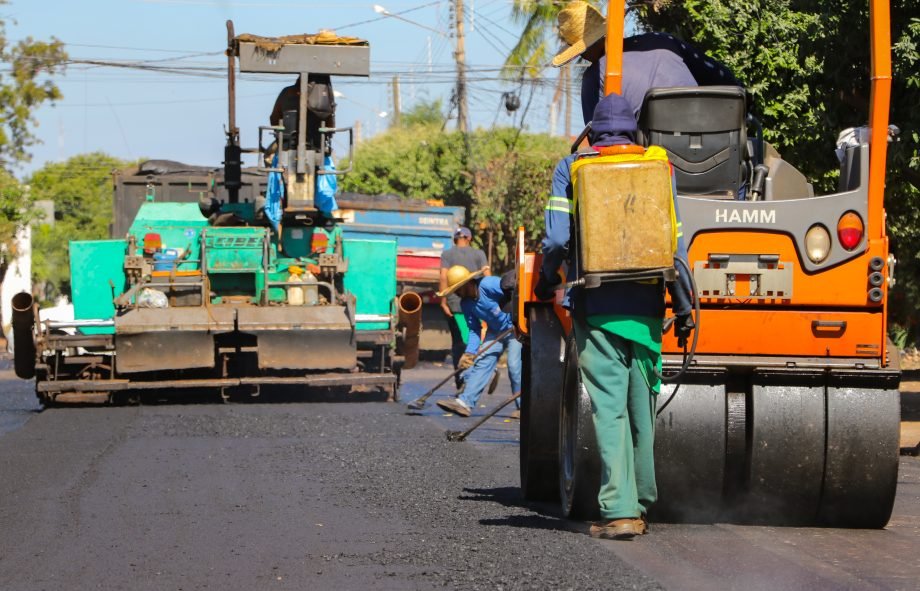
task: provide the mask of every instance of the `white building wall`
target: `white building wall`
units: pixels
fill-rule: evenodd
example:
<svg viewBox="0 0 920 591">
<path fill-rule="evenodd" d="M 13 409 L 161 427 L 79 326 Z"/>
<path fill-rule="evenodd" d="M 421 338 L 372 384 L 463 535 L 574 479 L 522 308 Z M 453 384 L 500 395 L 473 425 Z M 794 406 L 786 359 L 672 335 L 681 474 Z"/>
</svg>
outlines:
<svg viewBox="0 0 920 591">
<path fill-rule="evenodd" d="M 16 244 L 18 257 L 12 262 L 0 287 L 0 320 L 2 324 L 3 335 L 7 339 L 8 351 L 12 352 L 12 340 L 11 317 L 12 311 L 11 300 L 15 294 L 24 291 L 32 293 L 31 268 L 31 227 L 26 226 L 17 233 Z"/>
</svg>

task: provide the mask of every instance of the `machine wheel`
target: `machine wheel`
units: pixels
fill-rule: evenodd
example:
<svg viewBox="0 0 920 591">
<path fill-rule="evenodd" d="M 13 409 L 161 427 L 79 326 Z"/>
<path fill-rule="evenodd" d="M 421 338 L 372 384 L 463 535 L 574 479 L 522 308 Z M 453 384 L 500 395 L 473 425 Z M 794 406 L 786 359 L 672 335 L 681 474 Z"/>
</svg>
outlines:
<svg viewBox="0 0 920 591">
<path fill-rule="evenodd" d="M 815 522 L 820 499 L 825 457 L 825 412 L 824 377 L 821 373 L 811 377 L 797 375 L 793 384 L 785 383 L 782 374 L 756 375 L 752 385 L 751 414 L 750 473 L 743 513 L 748 521 L 778 524 L 810 524 Z"/>
<path fill-rule="evenodd" d="M 659 407 L 667 403 L 667 408 L 656 417 L 655 460 L 658 500 L 650 510 L 652 520 L 671 520 L 704 522 L 713 520 L 721 509 L 725 477 L 727 452 L 739 457 L 743 463 L 746 454 L 744 397 L 734 401 L 740 404 L 740 408 L 734 410 L 731 398 L 727 400 L 724 374 L 688 377 L 675 394 L 675 384 L 664 384 L 658 398 Z"/>
<path fill-rule="evenodd" d="M 561 324 L 552 306 L 534 305 L 528 311 L 530 338 L 522 353 L 523 370 L 520 439 L 520 476 L 523 495 L 527 500 L 556 501 L 559 493 L 559 413 L 563 384 L 564 368 L 561 358 L 564 336 Z"/>
<path fill-rule="evenodd" d="M 590 397 L 580 378 L 578 369 L 577 350 L 574 338 L 569 338 L 566 347 L 566 357 L 559 432 L 560 452 L 559 466 L 561 507 L 564 516 L 576 520 L 599 520 L 598 496 L 601 472 L 599 452 L 596 441 Z"/>
<path fill-rule="evenodd" d="M 895 498 L 899 460 L 900 397 L 898 389 L 878 389 L 847 387 L 843 384 L 835 384 L 833 378 L 827 389 L 827 441 L 824 486 L 819 516 L 825 524 L 836 527 L 883 528 L 889 520 Z"/>
</svg>

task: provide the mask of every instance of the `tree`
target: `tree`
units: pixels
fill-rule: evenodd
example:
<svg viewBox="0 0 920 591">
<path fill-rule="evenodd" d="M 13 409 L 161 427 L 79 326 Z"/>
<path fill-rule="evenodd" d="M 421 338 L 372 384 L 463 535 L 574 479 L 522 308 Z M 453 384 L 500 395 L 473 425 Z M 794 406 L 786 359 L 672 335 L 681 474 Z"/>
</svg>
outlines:
<svg viewBox="0 0 920 591">
<path fill-rule="evenodd" d="M 505 61 L 502 72 L 506 77 L 517 78 L 525 72 L 532 77 L 538 77 L 549 62 L 558 43 L 555 32 L 557 15 L 566 4 L 557 0 L 513 0 L 511 16 L 513 22 L 523 25 L 520 36 Z"/>
<path fill-rule="evenodd" d="M 47 76 L 61 70 L 67 57 L 62 42 L 54 38 L 50 42 L 37 41 L 30 37 L 11 45 L 8 41 L 3 20 L 0 20 L 0 60 L 10 66 L 10 70 L 0 74 L 0 158 L 12 162 L 28 161 L 29 157 L 28 148 L 37 141 L 31 128 L 39 124 L 33 113 L 43 102 L 59 100 L 62 96 L 58 87 Z M 0 0 L 0 5 L 7 4 L 7 0 Z"/>
<path fill-rule="evenodd" d="M 19 228 L 33 216 L 29 203 L 23 199 L 28 197 L 17 181 L 7 172 L 10 164 L 29 160 L 28 149 L 36 140 L 31 128 L 39 123 L 34 119 L 34 111 L 44 102 L 59 99 L 61 95 L 60 90 L 44 75 L 56 72 L 66 58 L 62 43 L 54 38 L 51 42 L 36 41 L 29 37 L 11 46 L 7 39 L 4 20 L 0 19 L 0 61 L 9 65 L 9 71 L 0 70 L 0 216 L 0 284 L 4 278 L 9 264 L 16 256 L 15 236 Z M 7 4 L 7 0 L 0 0 L 0 6 Z"/>
<path fill-rule="evenodd" d="M 474 204 L 471 214 L 472 224 L 481 230 L 478 234 L 492 266 L 498 271 L 509 269 L 514 265 L 515 245 L 518 228 L 524 226 L 526 234 L 525 238 L 527 250 L 536 250 L 544 233 L 543 212 L 549 196 L 553 170 L 556 164 L 564 154 L 564 143 L 544 136 L 524 137 L 528 149 L 510 152 L 505 156 L 491 160 L 477 173 L 474 194 Z"/>
<path fill-rule="evenodd" d="M 55 224 L 37 224 L 33 234 L 33 279 L 40 297 L 43 301 L 52 301 L 59 295 L 70 295 L 69 241 L 74 240 L 95 240 L 109 238 L 108 227 L 112 220 L 112 170 L 128 166 L 127 162 L 105 154 L 96 152 L 73 157 L 64 162 L 48 164 L 34 173 L 29 181 L 32 197 L 37 200 L 50 200 L 55 204 Z"/>
<path fill-rule="evenodd" d="M 439 126 L 417 125 L 410 128 L 393 129 L 361 144 L 356 151 L 354 170 L 343 178 L 342 187 L 344 191 L 372 194 L 397 194 L 421 200 L 438 199 L 448 204 L 466 207 L 470 224 L 478 229 L 476 235 L 498 271 L 510 267 L 517 227 L 524 224 L 532 241 L 543 234 L 542 212 L 549 194 L 551 175 L 556 163 L 568 152 L 565 140 L 544 135 L 523 133 L 513 128 L 473 131 L 464 138 L 460 132 L 442 132 Z M 465 157 L 465 140 L 470 144 L 469 161 Z"/>
<path fill-rule="evenodd" d="M 443 106 L 441 98 L 432 100 L 422 100 L 417 103 L 408 111 L 402 114 L 400 118 L 400 126 L 408 128 L 419 126 L 441 126 L 444 121 Z"/>
</svg>

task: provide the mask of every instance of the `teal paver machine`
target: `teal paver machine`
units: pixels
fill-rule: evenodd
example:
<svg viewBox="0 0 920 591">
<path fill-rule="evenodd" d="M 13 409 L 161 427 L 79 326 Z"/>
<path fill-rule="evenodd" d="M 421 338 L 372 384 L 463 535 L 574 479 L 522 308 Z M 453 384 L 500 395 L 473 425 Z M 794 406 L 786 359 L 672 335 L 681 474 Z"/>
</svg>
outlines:
<svg viewBox="0 0 920 591">
<path fill-rule="evenodd" d="M 229 120 L 223 170 L 197 203 L 157 202 L 157 186 L 152 181 L 126 236 L 96 241 L 72 241 L 70 247 L 74 320 L 44 320 L 29 294 L 18 294 L 14 307 L 16 373 L 22 378 L 35 378 L 37 394 L 44 403 L 135 401 L 143 390 L 218 389 L 224 398 L 258 395 L 262 385 L 315 386 L 347 389 L 356 394 L 382 389 L 395 399 L 405 355 L 405 337 L 396 290 L 396 240 L 344 239 L 334 211 L 322 211 L 316 200 L 317 181 L 322 175 L 346 173 L 328 166 L 333 134 L 348 135 L 349 163 L 353 162 L 353 130 L 316 117 L 315 113 L 334 106 L 330 76 L 369 76 L 369 43 L 324 33 L 274 38 L 235 34 L 228 20 L 228 60 Z M 258 148 L 242 149 L 236 121 L 235 81 L 238 67 L 240 73 L 300 75 L 296 86 L 285 89 L 277 104 L 278 118 L 259 128 Z M 243 154 L 255 155 L 268 190 L 241 194 Z"/>
</svg>

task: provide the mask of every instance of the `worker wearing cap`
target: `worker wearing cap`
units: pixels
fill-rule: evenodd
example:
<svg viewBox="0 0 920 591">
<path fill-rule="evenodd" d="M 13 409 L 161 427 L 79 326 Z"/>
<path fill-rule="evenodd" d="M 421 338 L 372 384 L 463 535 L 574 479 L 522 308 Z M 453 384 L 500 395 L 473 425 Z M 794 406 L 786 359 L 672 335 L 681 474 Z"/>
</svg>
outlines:
<svg viewBox="0 0 920 591">
<path fill-rule="evenodd" d="M 668 34 L 654 32 L 628 37 L 623 40 L 622 95 L 628 102 L 634 116 L 638 117 L 646 92 L 654 87 L 687 87 L 715 85 L 741 85 L 727 67 L 695 48 Z M 560 11 L 557 18 L 559 34 L 563 42 L 569 46 L 552 59 L 553 66 L 560 67 L 579 57 L 590 63 L 582 78 L 581 102 L 585 125 L 590 122 L 593 111 L 603 94 L 606 65 L 605 46 L 606 22 L 600 12 L 584 0 L 573 0 Z"/>
<path fill-rule="evenodd" d="M 665 302 L 662 280 L 604 283 L 593 289 L 575 288 L 566 293 L 563 305 L 571 309 L 581 378 L 590 397 L 602 469 L 598 500 L 603 521 L 591 526 L 592 536 L 619 539 L 645 533 L 647 525 L 645 515 L 657 497 L 653 454 L 656 396 L 660 388 L 661 345 Z M 539 300 L 554 298 L 554 287 L 560 283 L 559 269 L 568 258 L 570 240 L 575 228 L 571 167 L 578 155 L 573 154 L 562 160 L 554 171 L 551 193 L 545 212 L 546 237 L 543 242 L 540 276 L 534 291 Z M 603 156 L 609 151 L 618 160 L 656 159 L 666 161 L 666 152 L 655 145 L 646 150 L 633 146 L 637 127 L 630 105 L 621 95 L 611 94 L 600 101 L 595 109 L 589 139 L 593 148 Z M 692 328 L 689 281 L 682 273 L 680 289 L 668 284 L 672 298 L 677 335 L 686 337 Z M 678 231 L 675 257 L 687 258 L 686 251 Z M 576 280 L 577 268 L 569 261 L 568 281 Z M 676 193 L 672 172 L 672 196 Z"/>
<path fill-rule="evenodd" d="M 463 392 L 457 397 L 440 400 L 436 403 L 443 409 L 465 417 L 470 416 L 484 390 L 489 383 L 503 352 L 507 352 L 507 368 L 513 394 L 519 394 L 521 390 L 521 345 L 513 333 L 511 315 L 502 309 L 508 298 L 506 293 L 502 290 L 500 277 L 485 276 L 486 269 L 471 272 L 463 266 L 455 265 L 447 271 L 448 288 L 437 294 L 442 297 L 455 292 L 461 299 L 461 306 L 469 331 L 468 343 L 459 363 L 460 368 L 465 368 Z M 483 324 L 487 327 L 483 347 L 489 347 L 477 358 L 481 342 L 479 327 Z M 512 415 L 518 418 L 519 410 Z"/>
<path fill-rule="evenodd" d="M 453 237 L 454 246 L 441 252 L 439 290 L 443 292 L 448 289 L 448 271 L 451 267 L 459 265 L 471 272 L 483 269 L 486 276 L 490 274 L 486 256 L 482 250 L 471 246 L 472 234 L 468 227 L 458 227 L 455 231 Z M 451 336 L 451 353 L 454 370 L 458 370 L 460 358 L 466 348 L 468 340 L 468 326 L 460 306 L 460 298 L 455 294 L 451 294 L 441 298 L 441 308 L 445 315 Z M 458 375 L 454 380 L 458 391 L 462 385 L 462 378 Z"/>
</svg>

